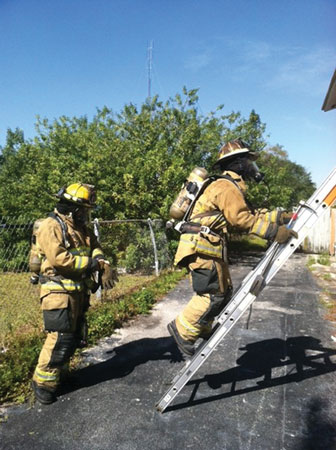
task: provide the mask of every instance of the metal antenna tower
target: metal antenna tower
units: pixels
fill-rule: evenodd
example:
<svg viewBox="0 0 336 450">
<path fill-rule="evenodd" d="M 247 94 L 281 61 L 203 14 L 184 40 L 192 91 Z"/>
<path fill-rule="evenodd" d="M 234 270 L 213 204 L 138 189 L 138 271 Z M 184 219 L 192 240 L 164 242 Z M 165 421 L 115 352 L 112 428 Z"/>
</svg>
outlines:
<svg viewBox="0 0 336 450">
<path fill-rule="evenodd" d="M 153 45 L 153 41 L 150 41 L 150 43 L 148 49 L 147 55 L 148 73 L 148 98 L 151 99 L 151 92 L 152 66 L 152 55 Z"/>
</svg>

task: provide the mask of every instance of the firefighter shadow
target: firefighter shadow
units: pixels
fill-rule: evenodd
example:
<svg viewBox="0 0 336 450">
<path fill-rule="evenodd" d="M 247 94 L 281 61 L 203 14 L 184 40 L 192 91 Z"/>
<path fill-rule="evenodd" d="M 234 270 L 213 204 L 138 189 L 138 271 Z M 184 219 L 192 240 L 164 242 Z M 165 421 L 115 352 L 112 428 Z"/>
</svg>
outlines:
<svg viewBox="0 0 336 450">
<path fill-rule="evenodd" d="M 146 338 L 130 342 L 119 347 L 117 346 L 103 353 L 105 361 L 99 363 L 93 364 L 73 372 L 71 377 L 64 380 L 61 386 L 59 395 L 63 395 L 83 388 L 91 386 L 113 379 L 125 377 L 131 373 L 138 366 L 146 363 L 149 361 L 164 360 L 168 360 L 172 363 L 184 361 L 183 357 L 170 337 L 165 337 L 161 338 Z"/>
<path fill-rule="evenodd" d="M 187 402 L 168 407 L 167 410 L 175 410 L 244 394 L 272 387 L 301 381 L 328 373 L 336 371 L 336 350 L 323 347 L 317 338 L 306 336 L 287 338 L 286 340 L 272 339 L 249 344 L 239 350 L 247 351 L 237 359 L 237 366 L 226 371 L 211 375 L 207 375 L 202 378 L 189 381 L 188 386 L 194 386 L 191 395 Z M 202 398 L 197 398 L 197 393 L 205 383 L 211 390 L 218 390 L 227 387 L 226 392 L 221 392 L 215 395 L 207 396 L 202 392 Z M 330 359 L 334 356 L 335 363 Z"/>
</svg>

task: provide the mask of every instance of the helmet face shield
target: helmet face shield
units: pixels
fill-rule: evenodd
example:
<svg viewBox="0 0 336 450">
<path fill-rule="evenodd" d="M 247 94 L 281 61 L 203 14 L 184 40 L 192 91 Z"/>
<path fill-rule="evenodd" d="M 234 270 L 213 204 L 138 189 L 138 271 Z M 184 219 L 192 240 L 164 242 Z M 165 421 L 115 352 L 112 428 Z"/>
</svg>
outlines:
<svg viewBox="0 0 336 450">
<path fill-rule="evenodd" d="M 257 165 L 254 160 L 250 159 L 248 155 L 239 155 L 227 163 L 225 170 L 233 171 L 239 175 L 245 180 L 253 180 L 258 183 L 264 178 L 264 174 L 260 171 Z"/>
</svg>

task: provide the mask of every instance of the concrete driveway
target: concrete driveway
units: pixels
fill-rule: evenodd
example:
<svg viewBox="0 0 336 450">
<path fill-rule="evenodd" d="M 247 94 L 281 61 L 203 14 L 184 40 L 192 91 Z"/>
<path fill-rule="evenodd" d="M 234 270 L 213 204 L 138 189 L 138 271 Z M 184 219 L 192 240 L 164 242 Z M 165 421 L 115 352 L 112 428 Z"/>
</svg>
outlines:
<svg viewBox="0 0 336 450">
<path fill-rule="evenodd" d="M 155 405 L 168 388 L 171 380 L 184 364 L 183 358 L 167 333 L 166 324 L 173 319 L 192 294 L 188 281 L 184 280 L 160 302 L 155 307 L 150 315 L 136 319 L 94 348 L 87 350 L 83 368 L 77 372 L 79 382 L 74 386 L 68 386 L 55 404 L 46 407 L 37 404 L 12 407 L 7 410 L 8 420 L 0 425 L 0 449 L 95 450 L 179 449 L 248 450 L 336 450 L 336 402 L 335 395 L 336 373 L 336 343 L 331 340 L 331 324 L 323 318 L 324 314 L 319 302 L 320 289 L 305 266 L 306 257 L 295 253 L 255 302 L 251 311 L 247 311 L 165 412 L 161 414 L 156 411 Z M 235 286 L 258 261 L 259 257 L 247 257 L 230 267 Z"/>
</svg>

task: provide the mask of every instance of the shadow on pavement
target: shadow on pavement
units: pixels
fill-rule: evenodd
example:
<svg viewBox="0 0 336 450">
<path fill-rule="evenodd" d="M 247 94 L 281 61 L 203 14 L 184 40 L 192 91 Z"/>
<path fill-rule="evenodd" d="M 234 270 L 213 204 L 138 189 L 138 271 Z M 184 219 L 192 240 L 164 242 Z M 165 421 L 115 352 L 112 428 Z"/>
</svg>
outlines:
<svg viewBox="0 0 336 450">
<path fill-rule="evenodd" d="M 336 371 L 336 364 L 331 361 L 331 356 L 336 355 L 336 350 L 322 347 L 319 339 L 307 336 L 300 336 L 286 339 L 270 339 L 246 345 L 242 350 L 247 350 L 237 361 L 237 366 L 226 371 L 211 375 L 207 375 L 203 378 L 189 381 L 188 386 L 194 386 L 190 399 L 186 402 L 168 407 L 166 411 L 175 410 L 235 396 L 272 387 L 300 381 Z M 197 390 L 205 383 L 213 390 L 219 389 L 227 384 L 228 390 L 212 396 L 204 397 L 204 391 L 201 398 L 196 398 Z M 277 368 L 277 374 L 282 367 L 282 375 L 272 377 L 272 371 Z M 263 378 L 252 384 L 247 381 Z"/>
<path fill-rule="evenodd" d="M 331 420 L 328 416 L 327 411 L 331 409 L 329 400 L 313 397 L 307 405 L 304 419 L 305 423 L 305 437 L 297 447 L 297 450 L 335 450 L 336 446 L 336 420 Z"/>
<path fill-rule="evenodd" d="M 145 363 L 151 360 L 168 360 L 173 363 L 184 361 L 184 358 L 170 337 L 163 337 L 154 339 L 146 338 L 128 343 L 119 347 L 116 347 L 105 353 L 112 355 L 106 361 L 89 366 L 74 372 L 72 377 L 64 382 L 60 390 L 59 395 L 63 395 L 77 390 L 86 387 L 92 386 L 108 380 L 125 377 L 131 373 L 135 367 Z"/>
</svg>

